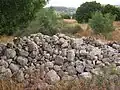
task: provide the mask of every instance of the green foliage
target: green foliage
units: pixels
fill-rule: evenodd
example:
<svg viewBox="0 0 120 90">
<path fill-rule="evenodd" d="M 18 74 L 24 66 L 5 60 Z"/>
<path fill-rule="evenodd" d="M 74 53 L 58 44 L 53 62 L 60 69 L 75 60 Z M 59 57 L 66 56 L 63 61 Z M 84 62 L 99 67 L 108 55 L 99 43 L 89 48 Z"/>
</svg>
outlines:
<svg viewBox="0 0 120 90">
<path fill-rule="evenodd" d="M 113 23 L 114 19 L 115 21 L 115 16 L 114 16 L 109 13 L 104 15 L 100 12 L 96 12 L 92 17 L 93 18 L 89 20 L 89 24 L 94 31 L 95 33 L 100 34 L 100 33 L 104 35 L 114 30 Z"/>
<path fill-rule="evenodd" d="M 61 16 L 62 19 L 70 19 L 72 17 L 68 14 L 62 13 Z"/>
<path fill-rule="evenodd" d="M 37 20 L 39 20 L 39 25 L 40 23 L 41 28 L 39 29 L 41 33 L 49 35 L 53 35 L 57 33 L 58 23 L 58 18 L 56 14 L 53 9 L 43 9 L 38 13 L 38 17 Z"/>
<path fill-rule="evenodd" d="M 113 15 L 116 15 L 116 20 L 119 21 L 120 19 L 120 8 L 118 7 L 116 7 L 112 5 L 108 4 L 109 5 L 105 5 L 103 8 L 102 14 L 103 12 L 103 14 L 110 13 Z"/>
<path fill-rule="evenodd" d="M 0 35 L 3 34 L 11 35 L 12 34 L 17 30 L 25 27 L 29 22 L 35 18 L 35 16 L 36 12 L 46 4 L 46 1 L 44 0 L 1 0 L 0 3 Z"/>
<path fill-rule="evenodd" d="M 92 13 L 93 13 L 97 11 L 102 11 L 102 7 L 101 4 L 96 2 L 97 1 L 93 1 L 91 2 L 87 2 L 83 3 L 80 7 L 79 6 L 76 12 L 76 19 L 79 23 L 84 22 L 88 22 L 88 20 L 92 17 Z"/>
<path fill-rule="evenodd" d="M 52 8 L 44 8 L 42 9 L 37 13 L 36 18 L 35 20 L 31 22 L 27 28 L 28 29 L 26 29 L 22 31 L 17 33 L 16 35 L 21 35 L 19 36 L 24 35 L 29 35 L 35 33 L 39 33 L 39 32 L 43 34 L 49 35 L 53 35 L 57 33 L 60 26 L 60 22 L 59 18 Z"/>
</svg>

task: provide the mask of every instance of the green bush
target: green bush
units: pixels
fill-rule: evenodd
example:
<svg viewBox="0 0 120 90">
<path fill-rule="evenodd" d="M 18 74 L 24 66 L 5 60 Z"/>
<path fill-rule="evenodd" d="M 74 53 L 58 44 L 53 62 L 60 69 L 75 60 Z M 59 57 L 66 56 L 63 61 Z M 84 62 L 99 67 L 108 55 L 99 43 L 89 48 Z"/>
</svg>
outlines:
<svg viewBox="0 0 120 90">
<path fill-rule="evenodd" d="M 35 18 L 35 16 L 36 12 L 46 4 L 46 0 L 1 0 L 0 3 L 0 35 L 5 34 L 9 35 L 13 34 L 16 30 L 24 28 L 29 22 Z"/>
<path fill-rule="evenodd" d="M 39 32 L 46 35 L 53 35 L 57 33 L 59 28 L 60 28 L 60 24 L 61 26 L 60 21 L 62 19 L 59 18 L 52 8 L 44 8 L 42 9 L 37 13 L 36 18 L 35 20 L 31 22 L 27 28 L 24 29 L 26 30 L 21 31 L 16 33 L 17 37 L 19 34 L 19 36 L 24 35 L 29 35 L 35 33 L 39 33 Z"/>
<path fill-rule="evenodd" d="M 89 20 L 89 24 L 94 31 L 95 33 L 100 34 L 100 33 L 104 35 L 109 33 L 114 30 L 113 23 L 114 19 L 115 21 L 115 16 L 109 13 L 104 15 L 100 12 L 96 12 L 92 17 L 93 18 Z"/>
<path fill-rule="evenodd" d="M 102 11 L 102 7 L 101 4 L 96 2 L 97 1 L 93 1 L 91 2 L 86 2 L 81 5 L 81 6 L 77 8 L 76 15 L 76 19 L 78 22 L 79 23 L 84 22 L 88 22 L 88 20 L 92 17 L 92 13 L 95 13 L 97 11 Z"/>
<path fill-rule="evenodd" d="M 61 16 L 62 19 L 70 19 L 72 17 L 68 14 L 66 14 L 62 13 Z"/>
</svg>

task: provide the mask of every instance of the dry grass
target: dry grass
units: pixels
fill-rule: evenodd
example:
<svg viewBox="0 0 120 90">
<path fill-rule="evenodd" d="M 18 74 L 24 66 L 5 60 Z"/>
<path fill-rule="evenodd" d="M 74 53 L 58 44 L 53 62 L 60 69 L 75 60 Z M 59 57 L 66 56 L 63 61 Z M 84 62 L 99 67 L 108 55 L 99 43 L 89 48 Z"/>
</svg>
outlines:
<svg viewBox="0 0 120 90">
<path fill-rule="evenodd" d="M 89 79 L 81 78 L 78 80 L 65 81 L 61 81 L 55 85 L 54 89 L 51 90 L 120 90 L 120 72 L 118 71 L 111 65 L 110 67 L 106 68 L 103 69 L 103 74 L 95 75 L 93 75 L 92 79 Z"/>
<path fill-rule="evenodd" d="M 64 23 L 71 24 L 77 23 L 78 22 L 74 19 L 64 19 L 64 21 L 63 19 Z"/>
<path fill-rule="evenodd" d="M 0 80 L 0 90 L 24 90 L 23 85 L 24 84 L 13 82 L 15 81 L 9 80 Z"/>
<path fill-rule="evenodd" d="M 97 75 L 93 75 L 92 79 L 86 79 L 81 77 L 78 81 L 78 79 L 74 80 L 70 80 L 68 81 L 63 80 L 55 84 L 54 86 L 52 85 L 49 86 L 44 83 L 44 79 L 43 81 L 41 81 L 41 77 L 39 73 L 30 74 L 32 75 L 29 79 L 24 82 L 28 83 L 26 82 L 29 81 L 29 83 L 28 84 L 23 86 L 23 84 L 14 82 L 11 80 L 6 81 L 0 80 L 0 90 L 120 90 L 120 72 L 111 65 L 110 67 L 102 69 L 103 70 L 103 74 Z M 24 87 L 25 86 L 27 87 Z"/>
<path fill-rule="evenodd" d="M 12 41 L 14 37 L 12 36 L 0 36 L 0 43 L 5 43 L 5 44 L 9 42 L 13 42 Z"/>
</svg>

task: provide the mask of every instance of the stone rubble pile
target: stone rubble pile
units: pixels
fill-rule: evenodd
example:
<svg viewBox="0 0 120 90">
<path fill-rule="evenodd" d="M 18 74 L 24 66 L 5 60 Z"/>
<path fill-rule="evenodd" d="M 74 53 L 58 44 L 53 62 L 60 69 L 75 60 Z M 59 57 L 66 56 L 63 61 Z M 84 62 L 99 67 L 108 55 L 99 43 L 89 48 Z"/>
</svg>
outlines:
<svg viewBox="0 0 120 90">
<path fill-rule="evenodd" d="M 31 73 L 35 71 L 36 70 L 40 70 L 41 74 L 41 77 L 45 79 L 45 81 L 49 84 L 53 84 L 60 80 L 68 80 L 72 78 L 76 78 L 85 77 L 91 78 L 93 73 L 94 74 L 98 74 L 100 68 L 103 67 L 113 64 L 117 67 L 120 68 L 120 44 L 118 43 L 104 43 L 99 40 L 97 40 L 90 38 L 83 37 L 81 38 L 71 38 L 63 34 L 57 34 L 53 36 L 41 35 L 43 34 L 39 33 L 37 34 L 33 34 L 27 37 L 25 36 L 21 38 L 17 38 L 13 40 L 13 43 L 9 43 L 6 45 L 0 44 L 0 79 L 12 77 L 14 76 L 18 82 L 21 82 L 26 79 L 29 78 L 29 73 Z"/>
</svg>

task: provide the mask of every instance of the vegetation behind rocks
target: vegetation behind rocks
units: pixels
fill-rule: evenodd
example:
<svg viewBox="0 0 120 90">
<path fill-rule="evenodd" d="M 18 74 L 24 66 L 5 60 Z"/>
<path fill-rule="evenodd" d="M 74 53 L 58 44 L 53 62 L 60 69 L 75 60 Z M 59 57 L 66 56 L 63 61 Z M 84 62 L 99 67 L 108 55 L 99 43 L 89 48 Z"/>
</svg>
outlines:
<svg viewBox="0 0 120 90">
<path fill-rule="evenodd" d="M 106 35 L 115 30 L 114 26 L 113 25 L 114 19 L 115 21 L 115 16 L 113 16 L 113 15 L 109 13 L 104 15 L 100 12 L 96 12 L 92 17 L 93 18 L 89 20 L 89 24 L 93 31 L 98 34 L 102 34 L 106 36 Z"/>
</svg>

